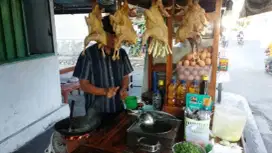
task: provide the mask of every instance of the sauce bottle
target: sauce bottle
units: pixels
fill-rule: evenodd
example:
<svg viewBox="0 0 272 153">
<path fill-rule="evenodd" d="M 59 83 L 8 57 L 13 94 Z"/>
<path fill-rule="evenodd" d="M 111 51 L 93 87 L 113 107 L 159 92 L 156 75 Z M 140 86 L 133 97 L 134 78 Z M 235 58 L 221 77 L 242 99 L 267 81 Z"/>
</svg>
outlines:
<svg viewBox="0 0 272 153">
<path fill-rule="evenodd" d="M 158 89 L 160 93 L 162 101 L 161 104 L 162 102 L 162 107 L 164 105 L 165 91 L 165 81 L 161 79 L 158 81 Z"/>
<path fill-rule="evenodd" d="M 193 81 L 190 86 L 189 89 L 189 93 L 195 94 L 199 94 L 199 84 L 197 80 L 193 80 Z"/>
<path fill-rule="evenodd" d="M 177 90 L 176 103 L 177 105 L 183 107 L 181 106 L 185 106 L 185 102 L 186 88 L 186 82 L 185 80 L 181 80 L 179 86 L 178 84 Z"/>
<path fill-rule="evenodd" d="M 167 100 L 167 104 L 170 106 L 175 106 L 176 100 L 175 102 L 176 98 L 175 100 L 176 96 L 175 98 L 176 94 L 175 92 L 176 88 L 176 81 L 173 79 L 171 82 L 171 83 L 168 88 Z"/>
<path fill-rule="evenodd" d="M 157 73 L 155 72 L 153 72 L 153 87 L 152 102 L 153 106 L 155 110 L 160 110 L 162 105 L 162 100 L 161 95 L 157 87 Z"/>
<path fill-rule="evenodd" d="M 200 94 L 208 95 L 208 76 L 207 75 L 203 75 L 202 77 L 202 81 L 200 85 Z"/>
</svg>

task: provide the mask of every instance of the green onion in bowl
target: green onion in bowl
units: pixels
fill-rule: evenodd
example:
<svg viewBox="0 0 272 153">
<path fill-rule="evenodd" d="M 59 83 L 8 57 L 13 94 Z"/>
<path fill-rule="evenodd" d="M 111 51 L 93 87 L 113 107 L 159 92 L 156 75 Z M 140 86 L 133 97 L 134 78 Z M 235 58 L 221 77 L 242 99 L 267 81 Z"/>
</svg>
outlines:
<svg viewBox="0 0 272 153">
<path fill-rule="evenodd" d="M 172 149 L 173 153 L 206 153 L 206 151 L 199 145 L 189 142 L 178 142 L 180 143 L 175 143 L 177 144 L 173 145 Z"/>
</svg>

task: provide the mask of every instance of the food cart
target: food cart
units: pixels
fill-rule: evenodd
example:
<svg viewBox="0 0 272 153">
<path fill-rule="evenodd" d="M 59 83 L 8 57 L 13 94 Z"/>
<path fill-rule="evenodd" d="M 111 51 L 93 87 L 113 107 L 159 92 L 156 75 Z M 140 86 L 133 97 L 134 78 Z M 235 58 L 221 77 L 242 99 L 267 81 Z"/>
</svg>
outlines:
<svg viewBox="0 0 272 153">
<path fill-rule="evenodd" d="M 171 52 L 173 46 L 174 30 L 174 21 L 179 20 L 174 16 L 176 7 L 179 1 L 175 0 L 170 1 L 163 1 L 166 3 L 163 3 L 166 13 L 170 14 L 165 19 L 166 21 L 168 38 L 163 38 L 168 42 L 159 47 L 166 49 L 162 51 L 167 52 L 166 60 L 166 64 L 153 64 L 154 54 L 148 54 L 148 90 L 152 91 L 152 79 L 153 81 L 152 72 L 166 72 L 165 83 L 166 95 L 164 99 L 164 104 L 162 107 L 162 111 L 156 112 L 156 114 L 169 121 L 169 124 L 164 124 L 164 122 L 158 122 L 156 129 L 152 129 L 148 126 L 143 126 L 137 122 L 136 122 L 138 118 L 132 115 L 128 115 L 126 111 L 122 113 L 112 120 L 107 126 L 103 126 L 83 136 L 66 138 L 67 153 L 78 153 L 97 152 L 106 153 L 141 152 L 149 152 L 146 150 L 152 150 L 156 153 L 156 149 L 162 146 L 169 146 L 167 147 L 163 147 L 159 152 L 167 153 L 173 152 L 171 148 L 175 142 L 180 142 L 184 140 L 184 128 L 182 119 L 184 119 L 184 111 L 182 107 L 178 106 L 169 106 L 167 103 L 167 99 L 168 87 L 171 83 L 173 76 L 173 72 L 178 65 L 173 64 L 173 55 Z M 213 1 L 201 1 L 200 5 L 206 9 L 206 17 L 209 17 L 209 21 L 213 23 L 213 30 L 212 45 L 208 46 L 212 54 L 210 66 L 210 81 L 208 85 L 208 96 L 209 94 L 214 102 L 215 100 L 217 64 L 217 61 L 220 32 L 220 17 L 222 2 L 222 0 L 215 0 Z M 136 1 L 130 0 L 129 3 L 134 4 L 148 8 L 151 6 L 143 1 Z M 152 46 L 152 43 L 157 44 L 151 40 L 157 38 L 149 38 L 147 46 Z M 243 137 L 238 144 L 243 148 L 244 144 Z M 163 9 L 161 5 L 153 1 L 153 4 L 160 8 L 158 9 Z M 190 79 L 187 83 L 189 87 L 191 83 Z M 146 130 L 143 134 L 139 130 Z M 175 120 L 176 117 L 180 118 L 182 120 Z M 95 2 L 93 2 L 93 8 L 95 8 Z M 210 120 L 208 123 L 208 129 L 210 125 Z M 117 4 L 122 8 L 121 3 Z M 143 149 L 138 150 L 139 146 Z M 147 137 L 151 137 L 151 139 L 146 139 Z M 136 146 L 134 148 L 128 146 Z M 158 144 L 157 139 L 160 140 Z M 118 53 L 114 54 L 118 56 Z M 147 37 L 142 39 L 147 39 Z"/>
</svg>

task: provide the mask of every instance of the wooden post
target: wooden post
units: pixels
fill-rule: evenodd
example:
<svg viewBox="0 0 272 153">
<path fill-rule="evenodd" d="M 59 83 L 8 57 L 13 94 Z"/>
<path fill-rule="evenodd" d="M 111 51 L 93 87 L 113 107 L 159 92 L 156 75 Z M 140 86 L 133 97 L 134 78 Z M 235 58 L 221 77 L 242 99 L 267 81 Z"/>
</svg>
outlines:
<svg viewBox="0 0 272 153">
<path fill-rule="evenodd" d="M 212 67 L 211 80 L 210 84 L 209 95 L 211 95 L 213 100 L 215 100 L 216 86 L 216 75 L 218 67 L 217 63 L 218 59 L 219 42 L 220 38 L 220 26 L 221 14 L 222 0 L 216 0 L 216 12 L 215 10 L 216 16 L 216 20 L 214 22 L 214 33 L 213 44 L 212 49 L 213 47 L 212 60 Z"/>
<path fill-rule="evenodd" d="M 152 87 L 152 77 L 153 67 L 152 69 L 153 65 L 153 58 L 152 53 L 150 56 L 147 52 L 148 58 L 148 91 L 151 91 Z M 148 42 L 150 42 L 149 40 Z M 147 48 L 146 50 L 148 50 Z"/>
<path fill-rule="evenodd" d="M 177 0 L 172 0 L 172 3 L 171 4 L 173 8 L 172 8 L 170 13 L 169 13 L 171 16 L 167 18 L 168 35 L 168 42 L 169 46 L 171 49 L 172 50 L 173 34 L 173 23 L 175 7 L 175 1 Z M 166 88 L 166 93 L 168 93 L 168 89 L 167 88 L 170 84 L 172 79 L 173 65 L 172 53 L 171 55 L 170 53 L 167 57 L 166 66 L 166 84 L 165 82 Z M 167 98 L 165 98 L 166 100 L 167 102 Z"/>
<path fill-rule="evenodd" d="M 150 56 L 148 53 L 148 91 L 151 91 L 152 87 L 152 78 L 153 74 L 152 76 L 153 70 L 153 58 L 152 53 Z M 151 38 L 148 40 L 148 45 L 147 45 L 149 48 L 149 45 Z M 152 0 L 153 3 L 155 0 Z M 148 48 L 145 50 L 148 51 Z"/>
</svg>

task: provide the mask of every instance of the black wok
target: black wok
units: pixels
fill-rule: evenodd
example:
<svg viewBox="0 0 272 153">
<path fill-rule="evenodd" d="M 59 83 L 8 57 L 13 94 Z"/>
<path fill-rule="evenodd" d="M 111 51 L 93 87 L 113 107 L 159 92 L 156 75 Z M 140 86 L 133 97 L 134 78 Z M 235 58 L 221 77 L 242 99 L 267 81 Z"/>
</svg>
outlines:
<svg viewBox="0 0 272 153">
<path fill-rule="evenodd" d="M 54 125 L 55 130 L 64 136 L 81 136 L 91 132 L 92 131 L 99 127 L 101 123 L 101 116 L 93 109 L 88 110 L 88 115 L 85 116 L 73 117 L 73 113 L 74 105 L 75 101 L 72 101 L 71 108 L 70 117 L 65 119 L 61 120 Z"/>
</svg>

